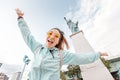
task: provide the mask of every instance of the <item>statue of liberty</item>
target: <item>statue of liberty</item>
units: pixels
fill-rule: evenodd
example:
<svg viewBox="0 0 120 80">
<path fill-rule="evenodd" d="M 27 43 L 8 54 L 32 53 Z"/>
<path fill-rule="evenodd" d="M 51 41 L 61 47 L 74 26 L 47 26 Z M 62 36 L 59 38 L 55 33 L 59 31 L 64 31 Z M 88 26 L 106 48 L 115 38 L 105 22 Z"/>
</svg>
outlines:
<svg viewBox="0 0 120 80">
<path fill-rule="evenodd" d="M 66 17 L 64 17 L 65 21 L 66 21 L 68 26 L 72 33 L 73 34 L 79 31 L 78 22 L 78 21 L 75 23 L 70 20 L 71 19 L 67 20 Z"/>
</svg>

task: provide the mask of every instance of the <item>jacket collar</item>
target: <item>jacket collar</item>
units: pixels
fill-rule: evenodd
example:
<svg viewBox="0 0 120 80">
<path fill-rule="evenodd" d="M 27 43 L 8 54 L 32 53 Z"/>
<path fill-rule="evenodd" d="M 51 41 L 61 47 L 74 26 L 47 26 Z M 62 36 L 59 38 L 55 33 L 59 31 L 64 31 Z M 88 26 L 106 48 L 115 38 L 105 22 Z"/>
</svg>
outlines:
<svg viewBox="0 0 120 80">
<path fill-rule="evenodd" d="M 58 51 L 59 49 L 55 47 L 49 48 L 45 45 L 47 44 L 44 44 L 43 47 L 48 49 L 49 50 L 53 50 Z"/>
</svg>

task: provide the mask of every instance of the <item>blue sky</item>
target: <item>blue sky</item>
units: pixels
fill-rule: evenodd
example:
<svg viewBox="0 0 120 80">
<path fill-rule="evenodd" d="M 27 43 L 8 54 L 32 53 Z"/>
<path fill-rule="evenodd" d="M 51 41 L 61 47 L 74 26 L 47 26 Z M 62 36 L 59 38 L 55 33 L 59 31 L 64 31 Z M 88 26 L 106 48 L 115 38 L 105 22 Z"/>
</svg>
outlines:
<svg viewBox="0 0 120 80">
<path fill-rule="evenodd" d="M 56 27 L 60 28 L 67 33 L 70 33 L 69 32 L 69 31 L 65 21 L 64 20 L 64 16 L 66 16 L 67 12 L 74 10 L 74 8 L 77 3 L 75 0 L 65 0 L 67 1 L 59 0 L 54 0 L 50 1 L 46 0 L 12 0 L 14 1 L 4 0 L 6 1 L 1 1 L 0 6 L 1 13 L 0 18 L 1 16 L 0 21 L 1 22 L 0 25 L 1 26 L 0 33 L 1 38 L 0 45 L 1 43 L 0 49 L 1 47 L 0 54 L 0 61 L 4 63 L 17 64 L 21 64 L 23 63 L 22 59 L 25 54 L 29 56 L 30 56 L 31 59 L 33 55 L 27 46 L 24 42 L 18 27 L 17 24 L 17 16 L 15 12 L 16 7 L 17 8 L 21 9 L 24 13 L 24 17 L 30 28 L 32 32 L 36 39 L 40 40 L 40 42 L 45 42 L 45 40 L 46 32 L 50 29 L 54 27 Z M 69 34 L 65 35 L 67 36 Z"/>
<path fill-rule="evenodd" d="M 119 55 L 120 51 L 119 46 L 120 48 L 120 40 L 119 36 L 120 32 L 120 26 L 119 28 L 120 22 L 120 15 L 119 17 L 120 12 L 119 7 L 120 9 L 120 2 L 119 0 L 113 1 L 115 0 L 11 0 L 13 1 L 8 0 L 4 0 L 0 2 L 0 11 L 1 9 L 0 18 L 0 28 L 1 26 L 0 33 L 0 57 L 0 61 L 3 62 L 11 64 L 23 64 L 22 59 L 24 55 L 28 55 L 31 59 L 33 55 L 30 50 L 24 42 L 18 27 L 17 24 L 17 16 L 15 12 L 15 8 L 19 8 L 25 13 L 24 18 L 28 24 L 31 31 L 35 38 L 41 42 L 45 42 L 45 38 L 46 32 L 50 29 L 54 27 L 57 27 L 61 29 L 65 32 L 66 36 L 68 39 L 68 41 L 70 41 L 69 36 L 71 33 L 69 29 L 66 24 L 65 20 L 63 18 L 65 15 L 69 20 L 69 18 L 73 20 L 74 22 L 78 21 L 79 23 L 79 28 L 83 30 L 85 35 L 85 36 L 92 46 L 96 51 L 104 51 L 108 52 L 111 56 Z"/>
</svg>

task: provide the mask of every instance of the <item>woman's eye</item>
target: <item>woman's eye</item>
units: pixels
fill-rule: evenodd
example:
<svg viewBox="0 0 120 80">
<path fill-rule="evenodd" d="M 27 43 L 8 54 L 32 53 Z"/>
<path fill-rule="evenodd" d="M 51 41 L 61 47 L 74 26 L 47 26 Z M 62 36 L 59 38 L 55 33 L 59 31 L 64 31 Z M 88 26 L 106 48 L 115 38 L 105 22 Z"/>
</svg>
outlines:
<svg viewBox="0 0 120 80">
<path fill-rule="evenodd" d="M 59 38 L 59 36 L 57 35 L 55 35 L 55 38 Z"/>
<path fill-rule="evenodd" d="M 46 35 L 51 36 L 53 34 L 50 32 Z"/>
</svg>

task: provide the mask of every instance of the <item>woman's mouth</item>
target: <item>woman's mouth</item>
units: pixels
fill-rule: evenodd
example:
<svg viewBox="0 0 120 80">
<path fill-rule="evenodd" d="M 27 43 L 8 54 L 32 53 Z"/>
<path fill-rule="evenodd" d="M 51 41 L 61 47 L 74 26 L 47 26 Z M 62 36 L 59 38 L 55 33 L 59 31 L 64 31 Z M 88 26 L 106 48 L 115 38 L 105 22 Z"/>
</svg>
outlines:
<svg viewBox="0 0 120 80">
<path fill-rule="evenodd" d="M 47 40 L 49 43 L 53 44 L 53 41 L 49 40 Z"/>
</svg>

